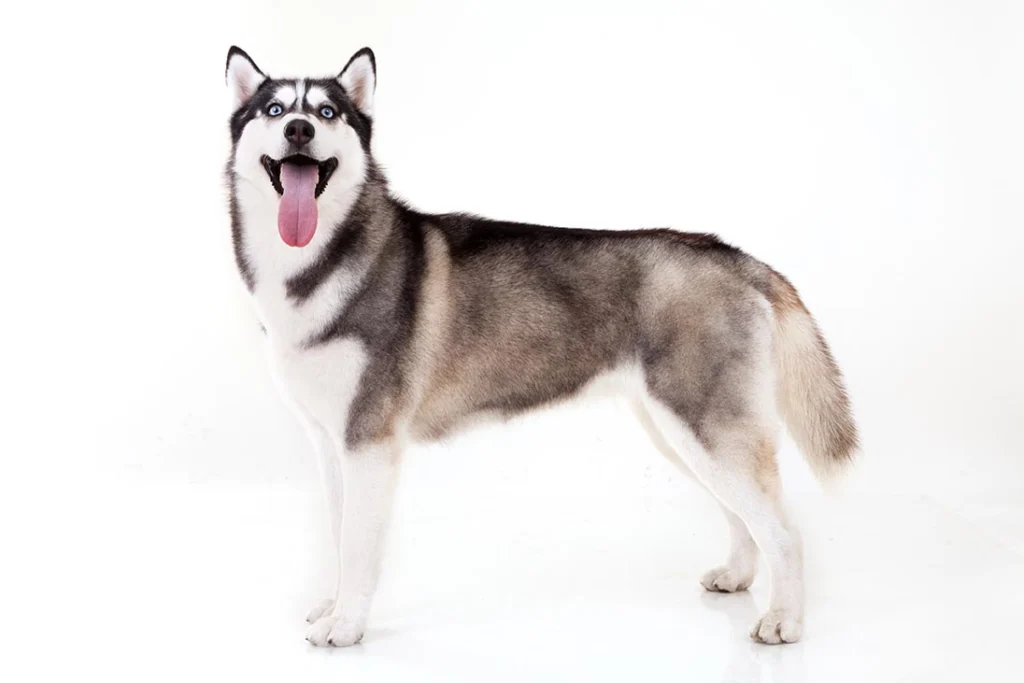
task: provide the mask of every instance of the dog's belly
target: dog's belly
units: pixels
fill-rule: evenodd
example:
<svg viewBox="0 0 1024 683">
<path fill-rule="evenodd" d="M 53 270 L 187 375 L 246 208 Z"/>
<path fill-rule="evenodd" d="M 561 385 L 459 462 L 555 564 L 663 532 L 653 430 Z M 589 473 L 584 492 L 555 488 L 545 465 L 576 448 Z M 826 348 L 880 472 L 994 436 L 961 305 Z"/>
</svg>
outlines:
<svg viewBox="0 0 1024 683">
<path fill-rule="evenodd" d="M 343 441 L 351 407 L 359 388 L 367 362 L 367 355 L 361 342 L 350 338 L 341 338 L 307 350 L 267 339 L 268 362 L 278 388 L 301 419 L 313 421 L 325 429 L 337 439 Z"/>
</svg>

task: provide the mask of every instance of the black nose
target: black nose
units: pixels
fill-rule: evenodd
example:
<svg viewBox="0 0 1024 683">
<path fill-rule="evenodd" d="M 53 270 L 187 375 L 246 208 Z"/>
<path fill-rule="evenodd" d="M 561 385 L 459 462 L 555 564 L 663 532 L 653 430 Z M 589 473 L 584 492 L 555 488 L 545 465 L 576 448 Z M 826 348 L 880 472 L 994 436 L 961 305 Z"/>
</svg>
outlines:
<svg viewBox="0 0 1024 683">
<path fill-rule="evenodd" d="M 284 132 L 284 137 L 290 142 L 297 146 L 301 146 L 306 144 L 314 137 L 315 131 L 313 125 L 308 121 L 301 119 L 294 119 L 286 125 Z"/>
</svg>

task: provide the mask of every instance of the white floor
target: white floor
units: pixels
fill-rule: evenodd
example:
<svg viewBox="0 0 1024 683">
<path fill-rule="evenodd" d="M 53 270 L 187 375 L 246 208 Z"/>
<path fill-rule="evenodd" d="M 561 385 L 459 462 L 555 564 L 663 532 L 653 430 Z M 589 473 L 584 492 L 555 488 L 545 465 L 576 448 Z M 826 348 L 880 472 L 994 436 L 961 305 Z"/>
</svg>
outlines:
<svg viewBox="0 0 1024 683">
<path fill-rule="evenodd" d="M 325 596 L 331 577 L 320 499 L 298 453 L 288 456 L 300 476 L 235 479 L 198 467 L 178 477 L 125 467 L 57 477 L 51 490 L 57 505 L 38 504 L 13 540 L 21 573 L 4 609 L 10 617 L 4 680 L 50 680 L 53 675 L 101 674 L 104 680 L 491 681 L 918 681 L 1016 680 L 1024 578 L 1024 503 L 1019 495 L 960 497 L 955 504 L 924 495 L 853 492 L 830 497 L 798 484 L 790 498 L 807 543 L 808 618 L 803 643 L 772 648 L 748 642 L 747 630 L 767 601 L 767 576 L 762 572 L 749 594 L 706 594 L 698 584 L 699 574 L 725 557 L 726 531 L 713 502 L 641 444 L 633 454 L 616 449 L 634 436 L 590 435 L 555 464 L 534 439 L 556 423 L 573 433 L 577 416 L 570 411 L 537 416 L 537 422 L 501 431 L 504 442 L 492 457 L 482 453 L 496 434 L 468 435 L 450 448 L 421 449 L 409 455 L 385 577 L 364 643 L 346 650 L 318 650 L 304 642 L 306 610 Z M 197 425 L 191 443 L 201 451 L 210 433 Z"/>
</svg>

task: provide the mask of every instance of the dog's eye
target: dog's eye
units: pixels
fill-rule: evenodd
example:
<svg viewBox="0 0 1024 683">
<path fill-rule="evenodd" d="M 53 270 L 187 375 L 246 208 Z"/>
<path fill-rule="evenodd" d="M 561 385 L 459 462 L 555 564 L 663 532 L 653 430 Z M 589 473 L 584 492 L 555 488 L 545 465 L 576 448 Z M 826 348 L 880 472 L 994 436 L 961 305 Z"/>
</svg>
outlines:
<svg viewBox="0 0 1024 683">
<path fill-rule="evenodd" d="M 274 117 L 279 116 L 283 113 L 283 109 L 281 105 L 277 104 L 272 104 L 267 111 L 268 115 Z"/>
<path fill-rule="evenodd" d="M 328 106 L 323 106 L 320 111 L 321 116 L 327 119 L 331 119 L 336 115 L 332 107 Z"/>
</svg>

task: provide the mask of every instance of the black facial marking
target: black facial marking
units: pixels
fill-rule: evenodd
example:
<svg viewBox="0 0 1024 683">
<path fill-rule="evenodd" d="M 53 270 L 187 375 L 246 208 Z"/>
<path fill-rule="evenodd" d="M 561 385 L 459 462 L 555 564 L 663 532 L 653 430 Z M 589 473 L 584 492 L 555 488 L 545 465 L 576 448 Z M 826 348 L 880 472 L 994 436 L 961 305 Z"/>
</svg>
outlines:
<svg viewBox="0 0 1024 683">
<path fill-rule="evenodd" d="M 372 120 L 361 112 L 354 104 L 338 81 L 332 78 L 306 79 L 304 95 L 301 102 L 295 102 L 289 107 L 284 107 L 285 111 L 298 111 L 316 116 L 326 125 L 343 125 L 343 120 L 356 131 L 363 149 L 369 153 L 372 130 Z M 262 112 L 266 115 L 267 108 L 276 101 L 276 94 L 281 87 L 286 86 L 297 88 L 298 79 L 268 79 L 262 82 L 251 98 L 234 112 L 230 119 L 230 130 L 232 142 L 235 146 L 240 139 L 245 126 Z M 326 94 L 327 100 L 311 107 L 307 97 L 309 89 L 317 86 Z M 319 110 L 324 104 L 328 104 L 334 109 L 335 115 L 331 120 L 320 116 Z"/>
<path fill-rule="evenodd" d="M 273 102 L 278 88 L 283 82 L 275 81 L 268 78 L 261 83 L 251 98 L 238 108 L 231 116 L 229 126 L 233 146 L 238 144 L 245 126 L 262 112 L 266 111 L 267 107 Z"/>
<path fill-rule="evenodd" d="M 362 148 L 368 153 L 370 149 L 370 144 L 372 132 L 372 120 L 361 112 L 352 101 L 344 89 L 336 79 L 331 78 L 307 81 L 307 89 L 314 87 L 320 87 L 326 94 L 327 100 L 317 105 L 313 111 L 312 107 L 309 112 L 317 116 L 328 125 L 336 125 L 341 123 L 342 118 L 354 129 L 359 137 Z M 319 110 L 325 103 L 331 105 L 335 113 L 333 119 L 326 119 L 320 116 Z"/>
</svg>

